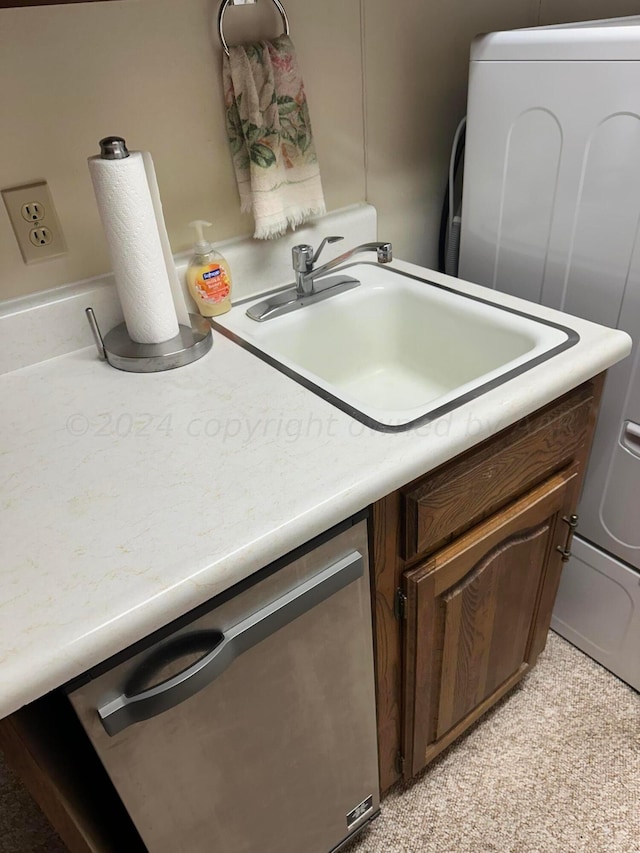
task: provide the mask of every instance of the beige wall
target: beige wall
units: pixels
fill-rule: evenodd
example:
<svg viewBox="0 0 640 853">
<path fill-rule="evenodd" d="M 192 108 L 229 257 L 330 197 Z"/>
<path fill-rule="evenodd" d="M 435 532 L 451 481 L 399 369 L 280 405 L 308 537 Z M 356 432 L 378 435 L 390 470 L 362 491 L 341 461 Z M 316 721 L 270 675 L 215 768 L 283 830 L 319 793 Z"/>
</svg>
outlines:
<svg viewBox="0 0 640 853">
<path fill-rule="evenodd" d="M 210 220 L 216 240 L 253 232 L 251 217 L 241 217 L 224 128 L 220 80 L 221 47 L 212 21 L 218 8 L 218 0 L 121 0 L 114 2 L 0 10 L 0 111 L 3 119 L 0 147 L 0 188 L 44 178 L 48 179 L 69 248 L 67 257 L 29 266 L 23 265 L 4 206 L 0 201 L 0 299 L 87 277 L 109 270 L 106 249 L 85 158 L 97 152 L 98 139 L 109 134 L 124 135 L 131 147 L 153 152 L 170 238 L 175 252 L 188 249 L 192 239 L 186 224 L 197 217 Z M 285 0 L 305 79 L 329 209 L 365 199 L 360 8 L 358 0 Z M 224 28 L 231 43 L 239 28 L 249 37 L 281 31 L 272 3 L 261 2 L 258 6 L 228 9 Z"/>
<path fill-rule="evenodd" d="M 534 25 L 539 0 L 434 0 L 399 3 L 395 0 L 365 0 L 367 115 L 367 198 L 379 211 L 379 237 L 393 241 L 397 257 L 431 266 L 436 265 L 438 229 L 451 145 L 456 126 L 465 113 L 469 46 L 473 37 L 480 32 Z"/>
<path fill-rule="evenodd" d="M 540 14 L 539 21 L 540 25 L 544 25 L 584 20 L 590 20 L 640 14 L 640 0 L 540 0 Z"/>
<path fill-rule="evenodd" d="M 4 119 L 0 152 L 0 188 L 43 178 L 48 179 L 69 248 L 68 256 L 30 267 L 23 264 L 5 210 L 0 203 L 0 298 L 23 294 L 105 272 L 109 265 L 86 164 L 102 135 L 123 135 L 132 147 L 153 152 L 173 251 L 189 249 L 190 235 L 185 223 L 197 217 L 213 221 L 215 240 L 252 232 L 252 219 L 240 215 L 224 129 L 220 87 L 220 51 L 214 22 L 219 0 L 120 0 L 113 2 L 0 10 L 0 108 Z M 464 112 L 469 42 L 477 32 L 640 11 L 640 3 L 606 0 L 438 0 L 285 0 L 305 79 L 329 210 L 366 199 L 378 207 L 380 237 L 395 242 L 397 256 L 431 265 L 435 264 L 438 224 L 451 140 L 456 124 Z M 278 18 L 269 2 L 228 10 L 225 20 L 229 41 L 278 31 Z"/>
</svg>

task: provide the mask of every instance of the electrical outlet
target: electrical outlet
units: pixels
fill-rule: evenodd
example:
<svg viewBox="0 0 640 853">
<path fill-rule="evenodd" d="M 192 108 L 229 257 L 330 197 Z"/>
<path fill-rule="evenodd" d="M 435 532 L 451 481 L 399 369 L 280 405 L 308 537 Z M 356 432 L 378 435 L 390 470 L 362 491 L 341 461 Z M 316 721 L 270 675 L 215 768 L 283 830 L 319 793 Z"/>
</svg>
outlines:
<svg viewBox="0 0 640 853">
<path fill-rule="evenodd" d="M 29 264 L 57 257 L 67 252 L 61 228 L 46 181 L 38 181 L 25 185 L 2 190 L 2 195 L 24 262 Z"/>
<path fill-rule="evenodd" d="M 37 247 L 49 245 L 53 239 L 51 231 L 47 227 L 44 226 L 32 229 L 29 234 L 29 238 L 32 244 Z"/>
<path fill-rule="evenodd" d="M 43 205 L 38 202 L 33 201 L 25 204 L 22 206 L 21 211 L 22 216 L 25 220 L 30 222 L 34 221 L 38 221 L 44 218 L 45 212 Z"/>
</svg>

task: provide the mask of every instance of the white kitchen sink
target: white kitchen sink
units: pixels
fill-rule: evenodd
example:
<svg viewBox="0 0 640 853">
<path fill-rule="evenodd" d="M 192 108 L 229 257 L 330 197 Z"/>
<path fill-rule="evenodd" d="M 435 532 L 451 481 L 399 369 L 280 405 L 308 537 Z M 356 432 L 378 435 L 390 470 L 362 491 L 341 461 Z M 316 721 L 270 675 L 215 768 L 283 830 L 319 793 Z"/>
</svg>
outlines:
<svg viewBox="0 0 640 853">
<path fill-rule="evenodd" d="M 265 360 L 373 428 L 392 432 L 428 422 L 578 342 L 578 335 L 570 329 L 390 268 L 376 264 L 356 263 L 347 268 L 349 274 L 362 282 L 359 287 L 260 324 L 246 316 L 245 309 L 258 300 L 236 306 L 231 312 L 215 320 L 214 326 Z"/>
</svg>

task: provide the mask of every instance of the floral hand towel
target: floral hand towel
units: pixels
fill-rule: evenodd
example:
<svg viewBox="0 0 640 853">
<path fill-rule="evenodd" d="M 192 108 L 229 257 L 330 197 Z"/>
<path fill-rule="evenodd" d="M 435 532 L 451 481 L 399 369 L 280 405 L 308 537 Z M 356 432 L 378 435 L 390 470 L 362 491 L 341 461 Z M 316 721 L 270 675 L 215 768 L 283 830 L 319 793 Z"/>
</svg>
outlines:
<svg viewBox="0 0 640 853">
<path fill-rule="evenodd" d="M 288 35 L 282 35 L 272 41 L 229 48 L 229 56 L 223 56 L 223 75 L 227 128 L 241 203 L 242 212 L 252 212 L 255 220 L 255 238 L 268 239 L 282 236 L 290 225 L 294 229 L 312 217 L 324 214 L 326 210 L 304 88 L 293 45 Z"/>
</svg>

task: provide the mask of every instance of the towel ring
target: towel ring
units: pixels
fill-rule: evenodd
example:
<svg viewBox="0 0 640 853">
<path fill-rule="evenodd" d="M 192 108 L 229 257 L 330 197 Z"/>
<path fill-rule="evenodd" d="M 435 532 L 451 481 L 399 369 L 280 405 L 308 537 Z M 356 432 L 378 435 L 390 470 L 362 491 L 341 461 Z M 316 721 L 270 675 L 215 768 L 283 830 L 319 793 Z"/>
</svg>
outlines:
<svg viewBox="0 0 640 853">
<path fill-rule="evenodd" d="M 235 0 L 223 0 L 218 13 L 218 26 L 221 43 L 227 56 L 229 56 L 229 48 L 225 39 L 223 31 L 223 18 L 229 4 L 236 5 Z M 280 0 L 272 0 L 282 17 L 286 35 L 290 35 L 290 27 L 288 18 L 285 10 Z M 256 0 L 248 0 L 248 2 L 256 2 Z"/>
</svg>

